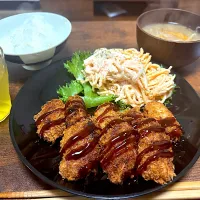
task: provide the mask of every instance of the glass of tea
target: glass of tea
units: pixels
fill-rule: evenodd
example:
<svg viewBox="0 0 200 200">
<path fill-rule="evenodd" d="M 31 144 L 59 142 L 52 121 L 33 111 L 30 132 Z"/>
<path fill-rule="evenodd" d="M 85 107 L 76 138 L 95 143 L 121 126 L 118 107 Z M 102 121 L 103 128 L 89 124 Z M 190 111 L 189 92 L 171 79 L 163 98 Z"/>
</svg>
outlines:
<svg viewBox="0 0 200 200">
<path fill-rule="evenodd" d="M 9 91 L 9 85 L 8 72 L 6 63 L 4 57 L 3 51 L 1 47 L 0 48 L 0 122 L 2 121 L 9 115 L 11 107 L 11 101 Z"/>
</svg>

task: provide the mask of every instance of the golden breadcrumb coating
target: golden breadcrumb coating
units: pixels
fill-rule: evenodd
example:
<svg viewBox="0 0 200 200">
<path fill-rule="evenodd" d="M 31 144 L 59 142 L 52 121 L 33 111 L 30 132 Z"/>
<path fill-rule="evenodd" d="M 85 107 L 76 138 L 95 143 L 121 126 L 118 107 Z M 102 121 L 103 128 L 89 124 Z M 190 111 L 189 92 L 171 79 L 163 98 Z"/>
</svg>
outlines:
<svg viewBox="0 0 200 200">
<path fill-rule="evenodd" d="M 165 131 L 157 121 L 153 119 L 150 119 L 153 116 L 149 117 L 146 112 L 146 117 L 140 112 L 134 110 L 136 109 L 131 109 L 124 112 L 121 114 L 122 118 L 128 120 L 130 124 L 132 124 L 137 129 L 139 134 L 140 134 L 140 138 L 138 144 L 138 154 L 139 156 L 141 152 L 146 149 L 152 145 L 156 142 L 169 141 L 171 144 L 170 137 L 166 135 Z M 143 171 L 141 175 L 146 180 L 152 180 L 160 184 L 165 184 L 170 181 L 172 180 L 175 175 L 174 171 L 173 158 L 174 157 L 168 158 L 163 158 L 161 157 L 156 160 L 151 162 L 147 165 L 147 169 Z M 155 154 L 158 150 L 154 150 L 147 153 L 143 156 L 141 161 L 137 167 L 138 168 L 150 157 Z M 144 136 L 142 136 L 142 131 L 151 127 L 155 127 L 159 129 L 160 127 L 160 131 L 153 131 L 149 133 Z M 141 122 L 148 119 L 150 120 L 149 121 L 148 123 L 144 123 L 143 126 Z M 169 148 L 168 151 L 172 153 L 172 148 Z M 132 122 L 131 119 L 131 115 L 132 117 Z M 141 124 L 140 126 L 138 125 Z"/>
<path fill-rule="evenodd" d="M 92 123 L 90 119 L 88 118 L 76 123 L 68 128 L 64 130 L 64 135 L 60 143 L 61 151 L 66 143 L 70 140 L 71 137 L 76 136 L 79 132 L 84 131 L 84 130 L 89 131 L 89 135 L 86 137 L 77 141 L 71 146 L 65 150 L 63 156 L 62 154 L 62 159 L 60 163 L 59 170 L 60 175 L 64 178 L 70 181 L 74 181 L 83 178 L 92 171 L 96 171 L 96 163 L 99 159 L 100 151 L 101 150 L 97 142 L 95 147 L 89 152 L 84 156 L 80 158 L 75 160 L 71 160 L 65 159 L 65 156 L 69 154 L 71 151 L 81 147 L 91 142 L 96 138 L 95 134 L 98 135 L 98 134 L 94 132 Z M 84 173 L 79 174 L 81 170 L 86 166 L 94 162 L 95 162 L 93 167 Z"/>
<path fill-rule="evenodd" d="M 105 104 L 98 108 L 94 115 L 93 120 L 102 129 L 99 144 L 101 146 L 102 152 L 100 162 L 102 168 L 104 172 L 108 175 L 108 179 L 113 183 L 118 184 L 122 184 L 127 177 L 128 173 L 134 168 L 137 155 L 137 146 L 135 137 L 133 129 L 127 122 L 123 121 L 120 117 L 120 113 L 113 109 L 109 110 L 106 114 L 102 115 L 107 108 L 109 108 L 110 104 Z M 124 152 L 116 156 L 117 152 L 117 148 L 124 144 L 126 145 L 122 148 L 121 153 L 124 149 Z M 106 158 L 110 157 L 109 161 L 105 166 L 104 163 Z M 102 122 L 101 118 L 98 122 L 99 116 L 106 117 Z M 111 141 L 117 141 L 117 139 L 122 138 L 118 142 L 114 143 L 113 142 L 111 146 Z M 129 144 L 128 141 L 132 141 Z"/>
<path fill-rule="evenodd" d="M 55 121 L 53 120 L 65 119 L 65 109 L 64 111 L 65 105 L 61 100 L 57 99 L 51 99 L 53 100 L 49 101 L 41 107 L 41 111 L 37 114 L 34 116 L 34 120 L 37 121 L 39 117 L 43 115 L 48 112 L 53 111 L 55 112 L 53 112 L 46 116 L 37 127 L 37 134 L 40 135 L 42 127 L 48 123 Z M 49 142 L 54 143 L 56 139 L 62 136 L 65 128 L 65 122 L 63 121 L 64 122 L 60 124 L 49 128 L 50 129 L 45 130 L 43 135 L 43 139 Z M 53 110 L 58 110 L 56 111 Z"/>
<path fill-rule="evenodd" d="M 77 95 L 76 95 L 68 98 L 68 100 L 66 104 L 66 126 L 68 127 L 85 118 L 87 118 L 88 114 L 84 103 L 81 97 Z"/>
<path fill-rule="evenodd" d="M 179 123 L 175 118 L 173 114 L 171 112 L 164 104 L 157 102 L 150 102 L 145 105 L 144 111 L 144 115 L 150 117 L 154 118 L 159 121 L 162 122 L 162 120 L 171 118 L 174 120 L 172 124 L 170 125 L 165 126 L 165 129 L 166 133 L 170 135 L 172 140 L 178 140 L 182 134 L 183 133 L 181 127 Z M 162 123 L 161 124 L 162 126 Z"/>
<path fill-rule="evenodd" d="M 97 127 L 101 128 L 102 129 L 111 121 L 114 119 L 118 118 L 120 113 L 116 112 L 116 106 L 112 103 L 106 103 L 104 104 L 103 104 L 97 108 L 95 112 L 94 111 L 93 121 Z"/>
</svg>

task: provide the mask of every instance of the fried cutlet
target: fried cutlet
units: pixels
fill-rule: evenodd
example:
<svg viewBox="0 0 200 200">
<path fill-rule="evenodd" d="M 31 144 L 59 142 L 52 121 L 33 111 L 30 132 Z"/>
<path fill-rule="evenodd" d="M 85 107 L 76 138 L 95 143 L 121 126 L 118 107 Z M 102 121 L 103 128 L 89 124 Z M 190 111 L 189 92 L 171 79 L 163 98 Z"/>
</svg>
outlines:
<svg viewBox="0 0 200 200">
<path fill-rule="evenodd" d="M 129 172 L 134 168 L 137 155 L 137 142 L 136 138 L 134 134 L 135 133 L 132 127 L 126 122 L 122 122 L 120 123 L 115 125 L 102 135 L 99 141 L 100 146 L 103 150 L 102 151 L 100 163 L 103 170 L 108 175 L 108 179 L 113 183 L 118 184 L 122 184 L 125 178 L 126 179 L 128 175 L 129 177 Z"/>
<path fill-rule="evenodd" d="M 128 109 L 120 113 L 120 117 L 127 122 L 134 128 L 134 125 L 144 117 L 143 114 L 144 113 L 139 112 L 141 111 L 135 110 L 133 107 L 132 109 Z"/>
<path fill-rule="evenodd" d="M 165 128 L 166 135 L 167 134 L 168 134 L 172 140 L 178 140 L 182 134 L 182 130 L 180 125 L 179 123 L 174 116 L 168 109 L 164 104 L 157 102 L 150 102 L 145 105 L 144 113 L 145 115 L 146 116 L 154 118 L 161 124 L 161 126 Z"/>
<path fill-rule="evenodd" d="M 113 183 L 118 184 L 122 184 L 125 179 L 129 176 L 132 169 L 134 168 L 137 154 L 137 142 L 135 132 L 131 126 L 125 121 L 120 118 L 119 112 L 115 112 L 116 108 L 112 107 L 112 104 L 105 104 L 98 108 L 94 115 L 93 119 L 100 128 L 101 130 L 101 136 L 99 142 L 99 144 L 102 150 L 100 159 L 100 163 L 103 170 L 108 176 L 108 179 Z"/>
<path fill-rule="evenodd" d="M 60 143 L 62 160 L 61 160 L 59 168 L 59 172 L 62 178 L 66 179 L 70 181 L 74 181 L 79 179 L 84 178 L 91 172 L 95 172 L 97 167 L 98 162 L 101 149 L 100 148 L 98 143 L 99 135 L 98 131 L 92 121 L 88 118 L 87 118 L 74 124 L 69 127 L 64 131 L 64 135 Z"/>
<path fill-rule="evenodd" d="M 128 120 L 133 127 L 138 130 L 140 137 L 138 144 L 138 154 L 136 162 L 136 174 L 140 175 L 146 180 L 153 180 L 160 184 L 164 184 L 170 181 L 175 176 L 174 171 L 174 166 L 172 162 L 173 160 L 172 144 L 169 136 L 165 134 L 165 129 L 161 127 L 161 126 L 154 118 L 150 118 L 144 117 L 142 113 L 138 112 L 132 109 L 122 113 L 122 118 Z M 133 119 L 131 122 L 131 116 Z"/>
<path fill-rule="evenodd" d="M 68 127 L 85 118 L 87 118 L 88 115 L 86 109 L 85 105 L 81 97 L 77 95 L 69 97 L 67 102 L 66 103 L 66 126 Z"/>
<path fill-rule="evenodd" d="M 145 180 L 153 180 L 158 183 L 161 184 L 165 184 L 170 181 L 172 180 L 175 175 L 174 170 L 173 159 L 172 144 L 169 136 L 165 134 L 165 131 L 160 125 L 157 121 L 152 121 L 148 123 L 143 125 L 139 128 L 138 127 L 138 131 L 140 135 L 140 139 L 138 143 L 138 158 L 141 154 L 142 156 L 138 166 L 137 171 L 142 170 L 139 172 Z M 147 148 L 152 149 L 148 152 L 143 155 L 142 155 L 142 151 L 144 153 Z M 142 169 L 142 164 L 143 166 L 146 161 L 147 165 L 146 168 Z M 149 133 L 145 130 L 152 130 Z M 153 160 L 152 162 L 148 162 L 148 160 Z M 152 118 L 148 118 L 143 120 L 151 119 Z M 148 134 L 145 136 L 143 136 L 143 134 Z M 142 121 L 139 123 L 142 123 L 143 119 Z M 154 128 L 149 128 L 152 127 Z"/>
<path fill-rule="evenodd" d="M 65 128 L 65 105 L 61 100 L 57 99 L 51 99 L 53 100 L 49 101 L 41 107 L 41 111 L 33 117 L 36 123 L 37 129 L 37 134 L 45 140 L 49 142 L 50 142 L 54 143 L 56 139 L 62 136 Z"/>
<path fill-rule="evenodd" d="M 117 111 L 116 113 L 117 108 L 115 104 L 111 103 L 105 103 L 101 105 L 96 109 L 96 111 L 94 113 L 93 120 L 94 124 L 101 129 L 102 129 L 111 121 L 117 118 L 119 118 L 119 115 Z"/>
<path fill-rule="evenodd" d="M 84 103 L 82 99 L 82 98 L 77 95 L 70 97 L 69 98 L 65 105 L 61 100 L 57 99 L 52 99 L 54 100 L 49 101 L 41 107 L 41 111 L 33 117 L 36 123 L 37 129 L 37 133 L 47 141 L 50 142 L 54 143 L 57 138 L 61 137 L 66 126 L 68 127 L 85 118 L 88 116 Z"/>
</svg>

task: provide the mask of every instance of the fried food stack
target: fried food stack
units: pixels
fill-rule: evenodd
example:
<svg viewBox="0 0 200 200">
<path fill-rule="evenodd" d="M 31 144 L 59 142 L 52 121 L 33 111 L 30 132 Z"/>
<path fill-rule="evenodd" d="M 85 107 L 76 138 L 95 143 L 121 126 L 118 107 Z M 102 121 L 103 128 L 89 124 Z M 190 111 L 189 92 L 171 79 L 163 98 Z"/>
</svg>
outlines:
<svg viewBox="0 0 200 200">
<path fill-rule="evenodd" d="M 169 136 L 165 133 L 165 129 L 158 123 L 158 121 L 153 118 L 148 117 L 148 115 L 144 116 L 142 113 L 136 112 L 132 109 L 124 113 L 122 113 L 122 117 L 127 119 L 132 126 L 137 130 L 139 134 L 138 147 L 138 153 L 136 162 L 135 169 L 137 175 L 141 175 L 145 180 L 152 180 L 160 184 L 164 184 L 170 181 L 175 176 L 174 169 L 173 160 L 172 143 Z"/>
<path fill-rule="evenodd" d="M 75 124 L 83 119 L 87 118 L 88 116 L 85 106 L 84 102 L 83 102 L 82 98 L 77 95 L 69 97 L 69 98 L 65 106 L 66 123 L 66 127 L 70 127 L 70 126 Z"/>
<path fill-rule="evenodd" d="M 49 142 L 54 143 L 56 140 L 57 139 L 63 135 L 63 132 L 66 126 L 65 123 L 65 105 L 61 100 L 57 99 L 52 99 L 54 100 L 49 101 L 41 107 L 41 111 L 33 117 L 36 123 L 37 129 L 37 134 L 45 140 Z"/>
<path fill-rule="evenodd" d="M 109 103 L 110 104 L 106 104 L 99 106 L 99 107 L 94 114 L 93 120 L 96 125 L 101 128 L 101 136 L 99 140 L 99 144 L 102 150 L 100 160 L 100 164 L 104 172 L 107 173 L 109 179 L 112 183 L 119 184 L 123 183 L 124 179 L 128 176 L 133 168 L 134 168 L 137 155 L 137 142 L 136 133 L 129 123 L 121 119 L 119 112 L 117 112 L 113 104 Z"/>
<path fill-rule="evenodd" d="M 64 131 L 64 135 L 60 143 L 62 160 L 61 160 L 59 168 L 59 172 L 62 177 L 67 179 L 73 181 L 83 178 L 92 171 L 95 172 L 98 166 L 98 162 L 100 153 L 100 148 L 98 142 L 99 131 L 94 124 L 91 119 L 88 115 L 83 101 L 79 96 L 75 96 L 70 98 L 66 104 L 66 120 L 67 126 Z"/>
<path fill-rule="evenodd" d="M 60 150 L 61 160 L 59 168 L 60 175 L 65 179 L 72 181 L 84 178 L 92 172 L 97 173 L 98 166 L 102 166 L 103 172 L 107 174 L 110 181 L 115 184 L 122 184 L 125 179 L 140 175 L 146 180 L 152 180 L 160 184 L 165 184 L 173 179 L 175 175 L 174 171 L 173 158 L 172 142 L 178 140 L 182 134 L 182 130 L 179 124 L 173 115 L 163 104 L 156 102 L 146 103 L 143 113 L 134 109 L 129 109 L 122 112 L 118 110 L 115 104 L 110 103 L 106 103 L 98 107 L 91 117 L 87 112 L 83 101 L 78 95 L 70 97 L 65 105 L 59 99 L 54 99 L 46 103 L 38 114 L 34 116 L 38 130 L 37 133 L 47 141 L 53 143 L 57 138 L 62 137 L 60 144 Z"/>
<path fill-rule="evenodd" d="M 100 148 L 98 144 L 98 131 L 91 120 L 91 119 L 87 118 L 86 119 L 76 123 L 68 128 L 64 131 L 64 135 L 61 141 L 60 145 L 61 149 L 61 153 L 62 159 L 60 163 L 59 170 L 60 175 L 68 180 L 72 181 L 80 179 L 86 177 L 91 171 L 95 172 L 98 166 L 98 162 L 100 153 Z"/>
<path fill-rule="evenodd" d="M 171 140 L 175 141 L 179 140 L 181 135 L 182 135 L 182 131 L 181 127 L 179 123 L 174 116 L 162 103 L 156 102 L 150 102 L 145 106 L 144 115 L 148 117 L 150 117 L 156 119 L 161 126 L 165 128 L 165 130 L 166 134 L 170 136 Z"/>
</svg>

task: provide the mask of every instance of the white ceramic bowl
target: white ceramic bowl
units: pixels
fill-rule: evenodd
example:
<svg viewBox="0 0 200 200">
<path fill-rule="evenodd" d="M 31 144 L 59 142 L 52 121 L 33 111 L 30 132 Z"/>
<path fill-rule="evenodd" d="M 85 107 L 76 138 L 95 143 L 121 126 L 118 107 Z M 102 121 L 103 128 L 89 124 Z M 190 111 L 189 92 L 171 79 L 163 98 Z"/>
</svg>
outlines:
<svg viewBox="0 0 200 200">
<path fill-rule="evenodd" d="M 35 12 L 29 13 L 20 14 L 8 17 L 0 20 L 0 46 L 3 48 L 6 60 L 17 63 L 25 65 L 27 69 L 32 70 L 37 70 L 42 68 L 49 63 L 53 56 L 58 53 L 65 43 L 68 37 L 71 32 L 71 24 L 69 20 L 62 16 L 55 14 L 51 13 L 39 12 Z"/>
</svg>

